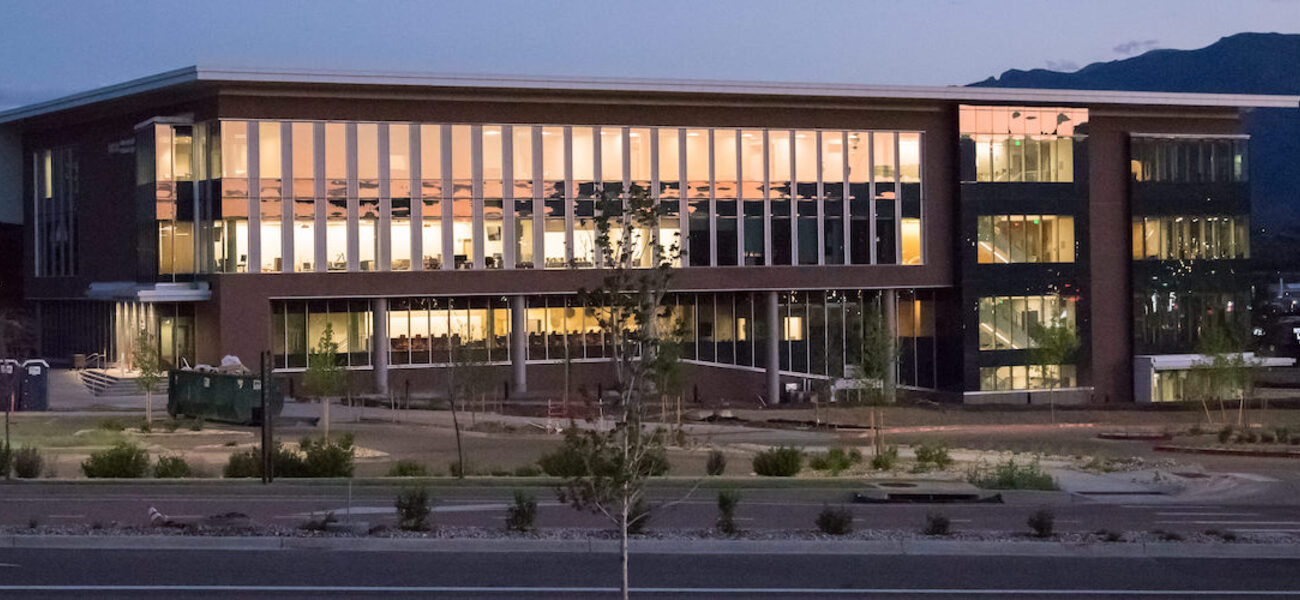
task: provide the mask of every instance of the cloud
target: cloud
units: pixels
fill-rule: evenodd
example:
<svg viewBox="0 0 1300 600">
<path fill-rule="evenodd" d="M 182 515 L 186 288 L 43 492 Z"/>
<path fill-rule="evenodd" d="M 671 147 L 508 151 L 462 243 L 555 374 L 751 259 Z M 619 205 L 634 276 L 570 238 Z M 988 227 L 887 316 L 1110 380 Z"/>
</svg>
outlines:
<svg viewBox="0 0 1300 600">
<path fill-rule="evenodd" d="M 1079 68 L 1077 63 L 1068 59 L 1064 59 L 1059 61 L 1051 60 L 1046 60 L 1045 62 L 1047 69 L 1054 71 L 1067 72 L 1077 71 Z"/>
<path fill-rule="evenodd" d="M 1138 54 L 1151 50 L 1157 47 L 1159 43 L 1158 40 L 1131 40 L 1113 47 L 1114 52 L 1127 56 Z"/>
</svg>

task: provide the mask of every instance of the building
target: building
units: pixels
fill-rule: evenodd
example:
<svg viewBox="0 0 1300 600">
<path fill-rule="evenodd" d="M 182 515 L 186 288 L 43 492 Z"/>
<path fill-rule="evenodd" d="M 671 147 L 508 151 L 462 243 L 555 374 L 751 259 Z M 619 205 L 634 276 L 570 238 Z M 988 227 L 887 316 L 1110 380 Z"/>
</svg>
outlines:
<svg viewBox="0 0 1300 600">
<path fill-rule="evenodd" d="M 41 354 L 58 363 L 89 352 L 123 363 L 141 325 L 155 330 L 162 353 L 172 364 L 216 363 L 231 354 L 254 366 L 265 350 L 279 372 L 299 372 L 327 325 L 334 330 L 357 392 L 381 392 L 396 386 L 436 387 L 453 344 L 498 367 L 502 382 L 517 396 L 606 383 L 602 338 L 576 292 L 600 283 L 593 259 L 595 199 L 603 186 L 648 187 L 665 214 L 647 235 L 680 240 L 684 253 L 669 302 L 687 325 L 682 350 L 691 372 L 689 394 L 745 401 L 855 378 L 864 321 L 882 316 L 898 342 L 897 383 L 907 391 L 967 402 L 1038 402 L 1049 387 L 1060 401 L 1131 401 L 1135 355 L 1189 352 L 1199 329 L 1214 319 L 1242 327 L 1250 296 L 1240 276 L 1249 254 L 1248 140 L 1239 134 L 1244 109 L 1296 105 L 1296 97 L 1234 95 L 427 75 L 309 71 L 224 70 L 196 66 L 2 113 L 4 202 L 22 204 L 25 296 L 39 323 Z M 1032 351 L 1041 332 L 1054 327 L 1077 331 L 1078 351 L 1053 365 Z"/>
</svg>

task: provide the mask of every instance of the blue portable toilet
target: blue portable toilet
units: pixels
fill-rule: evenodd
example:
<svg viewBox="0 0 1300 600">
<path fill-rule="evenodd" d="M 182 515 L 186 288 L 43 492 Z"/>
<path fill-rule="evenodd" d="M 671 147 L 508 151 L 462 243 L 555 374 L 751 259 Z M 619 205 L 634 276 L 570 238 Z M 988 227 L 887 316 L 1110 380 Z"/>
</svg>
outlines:
<svg viewBox="0 0 1300 600">
<path fill-rule="evenodd" d="M 48 392 L 49 366 L 44 359 L 30 359 L 21 364 L 21 381 L 17 411 L 48 411 Z"/>
</svg>

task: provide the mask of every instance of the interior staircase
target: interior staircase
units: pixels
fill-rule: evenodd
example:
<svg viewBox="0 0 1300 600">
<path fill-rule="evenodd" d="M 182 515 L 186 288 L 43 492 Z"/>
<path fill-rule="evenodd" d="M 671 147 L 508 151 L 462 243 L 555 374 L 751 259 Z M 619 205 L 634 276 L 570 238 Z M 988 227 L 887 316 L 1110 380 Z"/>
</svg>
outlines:
<svg viewBox="0 0 1300 600">
<path fill-rule="evenodd" d="M 116 369 L 87 368 L 79 371 L 81 380 L 95 397 L 143 396 L 144 394 L 138 386 L 135 373 Z M 161 394 L 166 396 L 168 384 L 166 376 L 159 381 L 154 390 L 155 395 Z"/>
</svg>

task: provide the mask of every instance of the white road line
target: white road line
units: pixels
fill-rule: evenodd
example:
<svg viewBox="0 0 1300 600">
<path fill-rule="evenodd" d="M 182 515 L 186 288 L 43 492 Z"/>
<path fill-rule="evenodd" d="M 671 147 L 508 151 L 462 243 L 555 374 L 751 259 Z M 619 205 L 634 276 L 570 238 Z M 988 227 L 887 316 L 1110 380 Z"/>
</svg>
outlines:
<svg viewBox="0 0 1300 600">
<path fill-rule="evenodd" d="M 710 595 L 845 595 L 884 594 L 926 596 L 952 596 L 956 595 L 1048 597 L 1053 596 L 1121 596 L 1130 598 L 1191 596 L 1230 597 L 1300 597 L 1300 591 L 1290 590 L 1152 590 L 1130 589 L 941 589 L 907 588 L 690 588 L 657 587 L 653 588 L 631 588 L 632 592 L 639 594 Z M 325 593 L 329 592 L 374 593 L 464 593 L 593 594 L 618 592 L 616 587 L 472 586 L 276 586 L 254 585 L 0 585 L 0 591 L 52 592 L 75 591 L 100 592 L 265 592 Z"/>
<path fill-rule="evenodd" d="M 1237 525 L 1248 526 L 1252 525 L 1259 526 L 1300 526 L 1300 521 L 1245 521 L 1223 520 L 1158 520 L 1153 523 L 1160 524 L 1186 524 L 1209 525 Z"/>
<path fill-rule="evenodd" d="M 20 565 L 12 563 L 0 563 L 0 568 L 18 568 Z"/>
<path fill-rule="evenodd" d="M 1259 513 L 1244 513 L 1222 512 L 1156 512 L 1156 516 L 1189 516 L 1212 517 L 1246 517 L 1259 516 Z"/>
<path fill-rule="evenodd" d="M 55 519 L 79 519 L 87 517 L 85 514 L 59 514 L 57 515 L 48 515 L 48 518 Z"/>
</svg>

